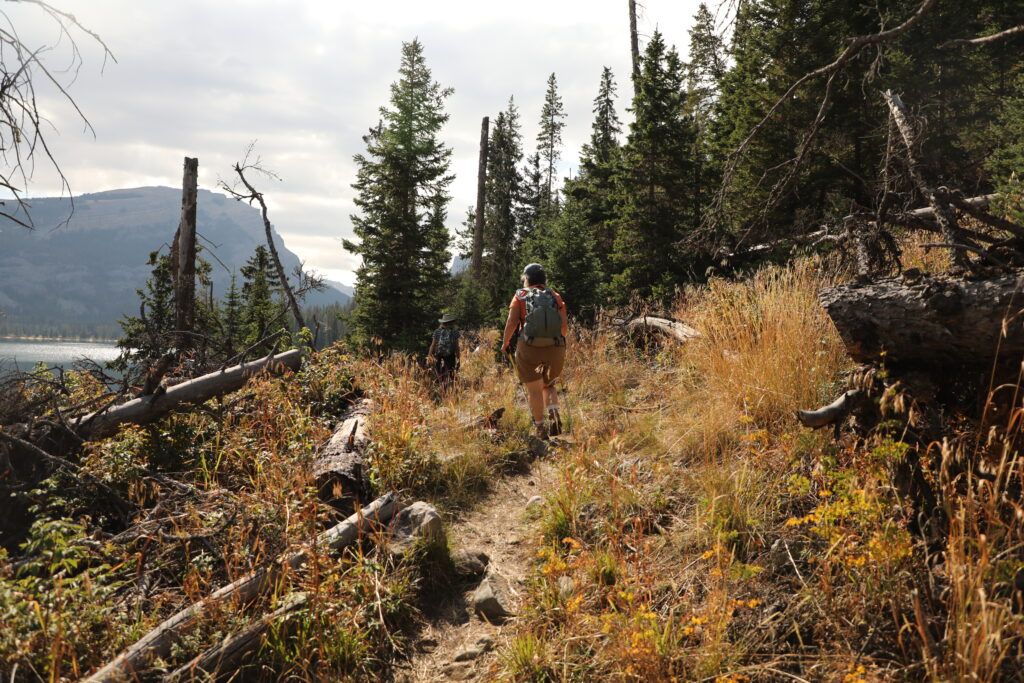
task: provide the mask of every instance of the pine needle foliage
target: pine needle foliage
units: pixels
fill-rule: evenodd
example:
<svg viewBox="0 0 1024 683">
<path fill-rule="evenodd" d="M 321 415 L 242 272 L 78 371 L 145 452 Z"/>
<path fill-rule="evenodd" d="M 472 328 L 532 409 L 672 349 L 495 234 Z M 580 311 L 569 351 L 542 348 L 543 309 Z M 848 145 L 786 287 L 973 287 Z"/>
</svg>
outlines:
<svg viewBox="0 0 1024 683">
<path fill-rule="evenodd" d="M 443 102 L 453 91 L 434 81 L 425 60 L 422 44 L 417 40 L 403 43 L 399 78 L 391 87 L 390 106 L 380 108 L 381 122 L 364 137 L 367 151 L 353 157 L 359 170 L 353 187 L 357 192 L 355 203 L 360 212 L 352 217 L 353 229 L 360 242 L 344 241 L 345 248 L 363 259 L 357 271 L 355 309 L 352 316 L 353 338 L 363 344 L 375 341 L 390 349 L 423 350 L 425 330 L 429 329 L 447 279 L 449 235 L 444 225 L 452 175 L 449 170 L 451 151 L 438 137 L 448 118 Z"/>
</svg>

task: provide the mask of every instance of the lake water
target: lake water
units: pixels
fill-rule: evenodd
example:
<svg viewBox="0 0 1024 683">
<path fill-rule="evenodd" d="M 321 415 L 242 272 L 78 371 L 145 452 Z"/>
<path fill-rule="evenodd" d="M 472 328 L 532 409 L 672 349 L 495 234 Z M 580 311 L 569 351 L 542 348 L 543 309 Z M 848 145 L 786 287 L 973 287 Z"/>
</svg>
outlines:
<svg viewBox="0 0 1024 683">
<path fill-rule="evenodd" d="M 27 340 L 0 339 L 0 373 L 16 370 L 29 371 L 37 362 L 44 362 L 50 366 L 60 366 L 69 369 L 75 361 L 85 358 L 101 363 L 112 360 L 118 356 L 119 350 L 113 342 L 94 342 Z"/>
</svg>

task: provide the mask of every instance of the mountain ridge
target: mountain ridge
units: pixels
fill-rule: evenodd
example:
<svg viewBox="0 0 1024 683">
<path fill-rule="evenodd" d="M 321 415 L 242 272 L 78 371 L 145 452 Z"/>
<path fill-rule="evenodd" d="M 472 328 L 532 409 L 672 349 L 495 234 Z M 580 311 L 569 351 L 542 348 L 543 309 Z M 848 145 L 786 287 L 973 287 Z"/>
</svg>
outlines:
<svg viewBox="0 0 1024 683">
<path fill-rule="evenodd" d="M 149 252 L 169 248 L 180 218 L 181 190 L 172 187 L 150 186 L 82 194 L 73 198 L 35 198 L 28 202 L 34 230 L 28 230 L 8 218 L 0 221 L 0 333 L 58 324 L 68 328 L 98 326 L 113 327 L 121 317 L 138 312 L 137 289 L 142 288 L 151 270 L 147 263 Z M 237 273 L 258 244 L 265 244 L 264 226 L 258 209 L 208 189 L 198 190 L 197 227 L 202 254 L 212 264 L 213 297 L 221 297 L 229 285 L 232 272 Z M 351 299 L 351 287 L 329 281 L 327 290 L 307 294 L 305 305 L 343 304 Z M 286 272 L 291 273 L 302 263 L 275 231 L 274 240 Z"/>
</svg>

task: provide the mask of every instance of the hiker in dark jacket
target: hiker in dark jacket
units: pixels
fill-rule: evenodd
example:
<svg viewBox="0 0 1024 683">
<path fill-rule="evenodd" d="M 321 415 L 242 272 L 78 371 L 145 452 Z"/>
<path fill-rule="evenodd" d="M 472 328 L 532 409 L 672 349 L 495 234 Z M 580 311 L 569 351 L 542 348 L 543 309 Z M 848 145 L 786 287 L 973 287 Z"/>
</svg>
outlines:
<svg viewBox="0 0 1024 683">
<path fill-rule="evenodd" d="M 440 327 L 433 332 L 432 340 L 428 353 L 428 360 L 430 360 L 441 390 L 447 390 L 453 382 L 459 364 L 460 350 L 459 342 L 460 332 L 454 327 L 455 315 L 445 314 L 439 319 Z"/>
<path fill-rule="evenodd" d="M 517 290 L 511 302 L 504 332 L 502 351 L 508 355 L 513 336 L 518 332 L 519 340 L 515 350 L 515 367 L 518 377 L 525 385 L 536 434 L 540 439 L 562 432 L 557 393 L 554 385 L 564 366 L 568 329 L 565 303 L 559 294 L 546 286 L 546 273 L 540 264 L 533 263 L 526 266 L 522 275 L 523 288 Z M 545 411 L 550 423 L 545 424 Z"/>
</svg>

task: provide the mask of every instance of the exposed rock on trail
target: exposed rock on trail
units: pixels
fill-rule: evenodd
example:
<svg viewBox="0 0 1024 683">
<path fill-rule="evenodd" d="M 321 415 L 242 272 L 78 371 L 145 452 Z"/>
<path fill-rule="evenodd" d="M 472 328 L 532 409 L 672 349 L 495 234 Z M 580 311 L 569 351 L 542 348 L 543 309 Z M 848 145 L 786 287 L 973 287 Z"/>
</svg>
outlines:
<svg viewBox="0 0 1024 683">
<path fill-rule="evenodd" d="M 512 615 L 518 607 L 518 599 L 534 553 L 534 542 L 523 537 L 529 527 L 526 515 L 526 503 L 551 485 L 554 469 L 550 463 L 538 459 L 528 473 L 500 480 L 492 491 L 481 500 L 477 509 L 448 524 L 448 531 L 457 575 L 465 581 L 425 610 L 427 625 L 417 642 L 410 670 L 398 680 L 408 683 L 460 680 L 480 681 L 493 680 L 498 660 L 496 652 L 507 640 L 506 632 L 515 619 Z M 476 614 L 476 596 L 484 600 L 494 617 L 493 623 Z"/>
</svg>

